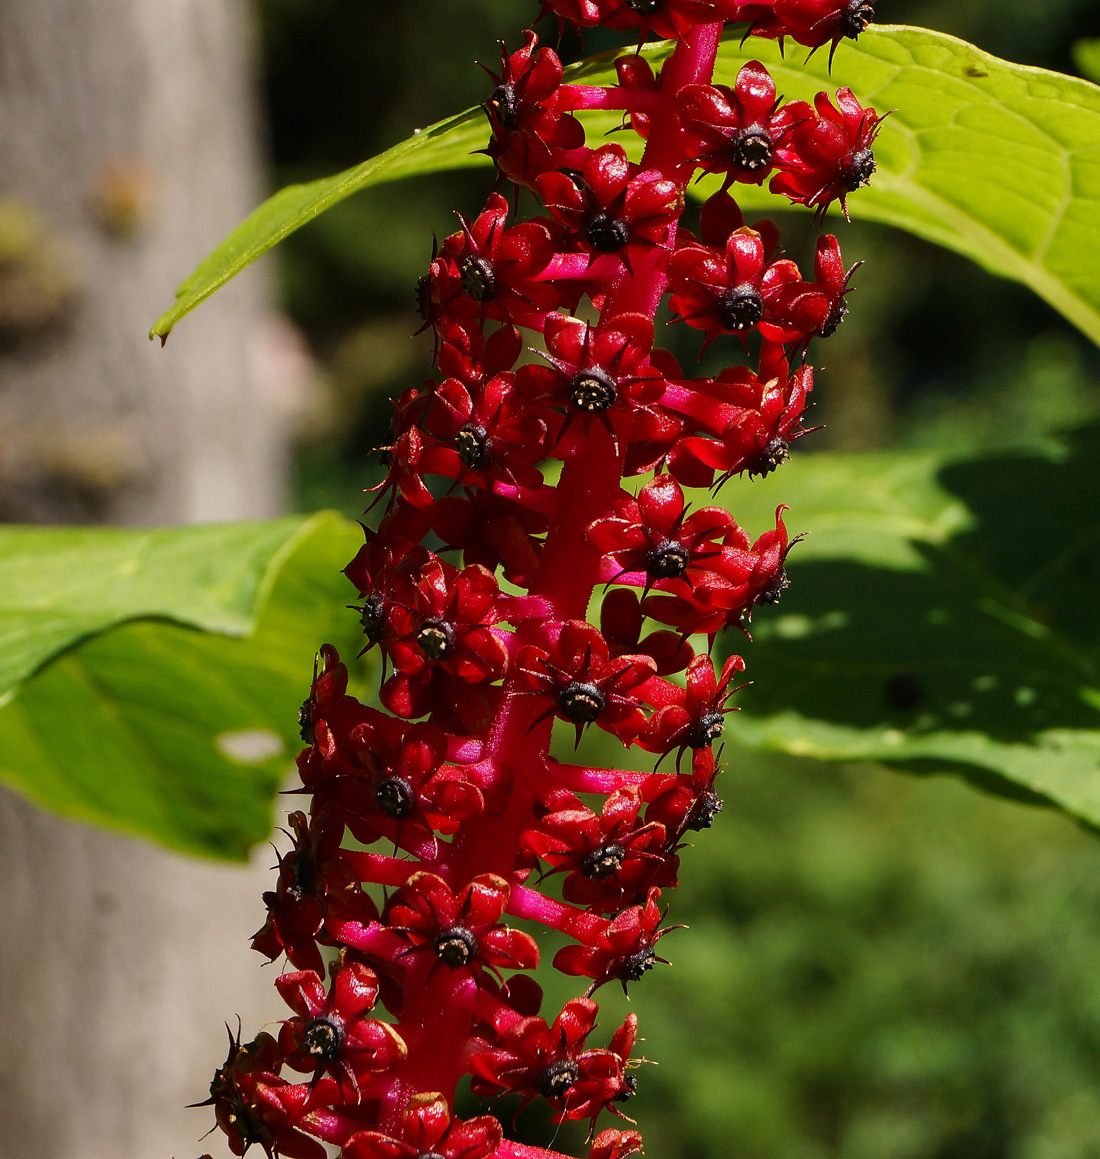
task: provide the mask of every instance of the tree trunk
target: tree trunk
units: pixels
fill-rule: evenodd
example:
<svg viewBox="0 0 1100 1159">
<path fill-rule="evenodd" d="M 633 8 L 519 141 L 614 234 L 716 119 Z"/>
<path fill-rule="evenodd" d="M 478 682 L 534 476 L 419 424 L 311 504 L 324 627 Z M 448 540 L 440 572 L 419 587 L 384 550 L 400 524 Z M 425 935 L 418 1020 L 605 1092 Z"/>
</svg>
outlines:
<svg viewBox="0 0 1100 1159">
<path fill-rule="evenodd" d="M 268 516 L 283 507 L 286 410 L 261 365 L 272 323 L 262 273 L 249 272 L 181 328 L 163 351 L 144 337 L 178 281 L 259 199 L 246 0 L 0 0 L 0 518 L 8 521 L 156 523 Z M 223 1021 L 239 1014 L 250 1031 L 277 1014 L 270 980 L 246 939 L 261 922 L 269 849 L 249 871 L 195 863 L 133 841 L 55 819 L 0 791 L 0 1159 L 186 1159 L 204 1148 L 227 1155 L 218 1138 L 196 1145 L 213 1118 L 183 1105 L 201 1100 L 226 1047 Z"/>
</svg>

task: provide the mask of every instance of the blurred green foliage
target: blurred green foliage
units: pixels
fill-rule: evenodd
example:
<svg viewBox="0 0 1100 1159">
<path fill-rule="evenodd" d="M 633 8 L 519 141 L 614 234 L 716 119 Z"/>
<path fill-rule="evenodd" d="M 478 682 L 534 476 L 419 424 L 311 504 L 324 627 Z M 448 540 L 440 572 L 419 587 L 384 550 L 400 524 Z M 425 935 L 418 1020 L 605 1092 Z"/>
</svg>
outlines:
<svg viewBox="0 0 1100 1159">
<path fill-rule="evenodd" d="M 987 798 L 950 779 L 909 780 L 868 766 L 842 767 L 726 752 L 725 811 L 686 855 L 670 919 L 691 924 L 661 943 L 676 968 L 659 968 L 636 985 L 630 1005 L 606 988 L 602 1041 L 629 1007 L 638 1010 L 653 1065 L 642 1068 L 637 1111 L 651 1157 L 678 1159 L 1094 1159 L 1100 1152 L 1100 845 L 1060 816 Z M 1091 347 L 1024 288 L 995 280 L 961 259 L 881 227 L 851 226 L 841 236 L 848 260 L 864 259 L 849 319 L 821 354 L 821 399 L 814 417 L 828 428 L 803 441 L 800 451 L 908 446 L 966 453 L 978 448 L 1049 448 L 1053 431 L 1100 414 L 1100 361 Z M 262 37 L 275 169 L 272 186 L 331 173 L 484 96 L 486 80 L 470 61 L 493 63 L 495 37 L 509 37 L 533 16 L 536 0 L 425 0 L 387 7 L 358 0 L 262 0 Z M 430 252 L 429 233 L 453 229 L 453 209 L 474 213 L 485 195 L 485 176 L 476 172 L 404 183 L 343 204 L 290 240 L 281 253 L 286 302 L 320 358 L 336 418 L 315 424 L 299 455 L 299 501 L 305 510 L 332 504 L 358 514 L 358 491 L 375 477 L 370 448 L 382 440 L 388 419 L 384 398 L 427 374 L 428 349 L 413 343 L 412 287 Z M 1074 72 L 1073 42 L 1100 35 L 1100 5 L 1082 0 L 879 0 L 879 19 L 929 25 L 1016 61 Z M 793 256 L 810 253 L 812 227 L 794 216 L 783 223 Z M 532 1109 L 521 1122 L 530 1141 L 547 1144 L 553 1131 Z M 577 992 L 576 980 L 557 978 L 546 1006 Z M 565 1128 L 558 1145 L 582 1144 Z"/>
</svg>

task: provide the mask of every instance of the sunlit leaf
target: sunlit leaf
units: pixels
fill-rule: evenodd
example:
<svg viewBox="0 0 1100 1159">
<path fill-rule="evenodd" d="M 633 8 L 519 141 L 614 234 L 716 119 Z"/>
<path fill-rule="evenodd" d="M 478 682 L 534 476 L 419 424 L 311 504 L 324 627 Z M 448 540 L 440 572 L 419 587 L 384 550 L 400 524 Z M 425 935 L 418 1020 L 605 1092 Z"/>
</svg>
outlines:
<svg viewBox="0 0 1100 1159">
<path fill-rule="evenodd" d="M 0 781 L 48 809 L 69 817 L 144 836 L 176 849 L 205 856 L 241 859 L 272 830 L 274 797 L 300 746 L 296 711 L 308 692 L 316 647 L 326 639 L 352 657 L 362 642 L 355 616 L 344 609 L 355 595 L 340 571 L 361 540 L 359 529 L 334 515 L 280 521 L 266 528 L 286 548 L 268 556 L 269 569 L 249 572 L 260 528 L 180 529 L 149 534 L 158 547 L 127 552 L 114 545 L 113 558 L 136 561 L 127 578 L 135 596 L 162 584 L 174 597 L 137 601 L 126 614 L 120 591 L 112 628 L 100 621 L 93 636 L 78 644 L 75 628 L 63 654 L 60 628 L 49 638 L 53 662 L 12 690 L 0 714 Z M 188 577 L 162 570 L 172 559 L 182 567 L 205 546 L 213 572 L 198 582 L 193 561 Z M 210 578 L 223 567 L 230 576 L 254 575 L 251 583 L 221 584 Z M 41 586 L 47 596 L 58 592 L 53 574 Z M 112 554 L 101 540 L 100 563 Z M 135 540 L 143 533 L 117 532 Z M 182 548 L 193 531 L 189 553 Z"/>
<path fill-rule="evenodd" d="M 833 760 L 874 760 L 920 771 L 954 769 L 1000 793 L 1053 803 L 1094 826 L 1100 826 L 1100 608 L 1095 597 L 1100 573 L 1100 430 L 1080 431 L 1063 459 L 1024 453 L 944 464 L 927 455 L 802 456 L 769 479 L 730 491 L 727 498 L 738 519 L 754 534 L 768 525 L 775 502 L 789 503 L 788 527 L 812 532 L 788 557 L 791 586 L 776 607 L 759 609 L 752 622 L 753 644 L 727 643 L 744 652 L 754 684 L 737 698 L 743 710 L 730 719 L 730 735 L 740 744 Z"/>
</svg>

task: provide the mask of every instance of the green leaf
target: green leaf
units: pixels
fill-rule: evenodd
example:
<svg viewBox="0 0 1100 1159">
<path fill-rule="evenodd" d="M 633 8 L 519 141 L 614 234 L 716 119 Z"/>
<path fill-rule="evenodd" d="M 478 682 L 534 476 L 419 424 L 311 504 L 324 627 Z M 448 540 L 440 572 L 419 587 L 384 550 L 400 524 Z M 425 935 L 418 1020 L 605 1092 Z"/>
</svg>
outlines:
<svg viewBox="0 0 1100 1159">
<path fill-rule="evenodd" d="M 355 595 L 340 571 L 362 541 L 358 527 L 328 513 L 308 520 L 279 520 L 283 544 L 249 602 L 227 585 L 232 599 L 208 599 L 201 616 L 183 599 L 134 612 L 159 616 L 170 608 L 175 619 L 215 629 L 209 632 L 162 620 L 143 619 L 103 631 L 66 651 L 14 691 L 0 713 L 0 781 L 44 807 L 65 816 L 144 836 L 179 850 L 205 856 L 241 859 L 271 831 L 274 795 L 290 769 L 298 746 L 297 710 L 308 691 L 316 647 L 326 639 L 351 656 L 362 642 L 355 618 L 343 608 Z M 216 574 L 230 553 L 231 528 L 223 528 Z M 215 529 L 198 528 L 151 534 L 169 539 Z M 256 628 L 243 638 L 214 633 L 248 631 L 253 622 Z M 159 567 L 171 553 L 151 556 Z"/>
<path fill-rule="evenodd" d="M 74 644 L 130 619 L 159 618 L 222 634 L 244 636 L 254 628 L 258 611 L 283 561 L 313 529 L 313 521 L 298 516 L 264 522 L 221 524 L 143 531 L 114 528 L 74 528 L 0 527 L 0 705 L 17 684 Z"/>
<path fill-rule="evenodd" d="M 1053 804 L 1100 828 L 1100 548 L 1100 428 L 1078 432 L 1062 460 L 1026 453 L 943 464 L 926 455 L 807 455 L 732 495 L 734 514 L 754 535 L 769 525 L 776 502 L 789 503 L 788 529 L 812 533 L 788 557 L 791 586 L 777 607 L 758 609 L 752 625 L 754 643 L 743 648 L 754 684 L 736 698 L 743 710 L 730 719 L 730 739 L 752 747 L 832 760 L 874 760 L 917 771 L 958 770 L 974 782 L 1007 795 Z"/>
<path fill-rule="evenodd" d="M 827 53 L 818 53 L 804 66 L 797 50 L 782 58 L 774 42 L 753 39 L 743 44 L 736 30 L 724 40 L 716 79 L 730 84 L 743 61 L 757 57 L 769 66 L 785 96 L 808 98 L 821 88 L 851 87 L 861 101 L 892 112 L 877 145 L 879 168 L 870 188 L 858 191 L 849 201 L 852 215 L 900 227 L 971 258 L 993 272 L 1025 283 L 1096 341 L 1100 342 L 1100 109 L 1100 89 L 1084 80 L 1002 61 L 956 38 L 916 28 L 877 26 L 838 48 L 830 76 Z M 475 151 L 484 147 L 488 132 L 480 110 L 472 110 L 426 129 L 375 158 L 331 178 L 287 188 L 264 204 L 219 246 L 177 290 L 177 303 L 156 322 L 151 333 L 165 339 L 176 322 L 252 261 L 309 220 L 356 191 L 397 178 L 486 163 Z M 614 83 L 613 53 L 570 69 L 568 80 L 593 84 Z M 747 208 L 775 211 L 788 203 L 752 187 L 738 186 L 737 195 Z M 612 113 L 583 114 L 590 140 L 600 140 L 619 122 Z M 666 42 L 644 50 L 656 65 L 670 52 Z"/>
</svg>

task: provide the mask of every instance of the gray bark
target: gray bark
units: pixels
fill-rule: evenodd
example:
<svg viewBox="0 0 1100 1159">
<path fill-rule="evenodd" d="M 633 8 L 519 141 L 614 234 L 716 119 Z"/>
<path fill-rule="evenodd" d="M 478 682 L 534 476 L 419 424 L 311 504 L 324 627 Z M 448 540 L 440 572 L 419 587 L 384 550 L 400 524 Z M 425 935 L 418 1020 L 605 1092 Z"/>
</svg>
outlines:
<svg viewBox="0 0 1100 1159">
<path fill-rule="evenodd" d="M 271 321 L 262 274 L 248 273 L 181 327 L 163 351 L 144 336 L 182 275 L 259 200 L 246 0 L 0 0 L 0 519 L 20 521 L 153 523 L 267 516 L 283 506 L 285 412 L 256 365 Z M 228 1155 L 218 1138 L 196 1143 L 213 1118 L 183 1105 L 201 1099 L 226 1047 L 223 1021 L 240 1014 L 249 1033 L 277 1014 L 270 971 L 262 972 L 246 938 L 261 922 L 269 849 L 250 871 L 193 863 L 133 841 L 58 820 L 0 792 L 0 1159 L 187 1159 L 204 1149 Z"/>
</svg>

